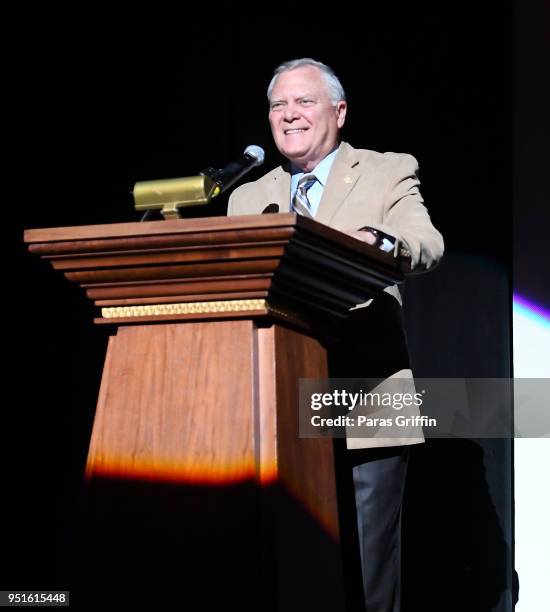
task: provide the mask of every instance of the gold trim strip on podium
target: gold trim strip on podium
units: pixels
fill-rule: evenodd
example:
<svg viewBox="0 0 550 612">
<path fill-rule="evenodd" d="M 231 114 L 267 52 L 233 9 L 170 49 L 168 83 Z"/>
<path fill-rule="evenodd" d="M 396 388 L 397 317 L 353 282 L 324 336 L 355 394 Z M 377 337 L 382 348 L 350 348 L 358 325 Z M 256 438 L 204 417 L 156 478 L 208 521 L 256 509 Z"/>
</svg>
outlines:
<svg viewBox="0 0 550 612">
<path fill-rule="evenodd" d="M 127 318 L 149 316 L 159 316 L 189 314 L 195 314 L 229 312 L 250 311 L 263 309 L 267 309 L 267 302 L 263 299 L 249 299 L 247 300 L 234 300 L 203 302 L 152 304 L 118 307 L 109 307 L 101 309 L 102 316 L 107 319 L 116 318 Z"/>
</svg>

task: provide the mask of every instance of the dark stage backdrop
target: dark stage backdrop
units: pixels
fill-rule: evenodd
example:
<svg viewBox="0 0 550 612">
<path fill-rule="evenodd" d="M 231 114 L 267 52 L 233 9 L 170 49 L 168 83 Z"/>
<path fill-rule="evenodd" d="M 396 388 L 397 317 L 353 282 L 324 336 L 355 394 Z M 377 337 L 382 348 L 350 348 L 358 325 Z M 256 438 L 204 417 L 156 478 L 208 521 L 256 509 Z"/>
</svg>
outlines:
<svg viewBox="0 0 550 612">
<path fill-rule="evenodd" d="M 489 15 L 463 8 L 413 12 L 375 11 L 368 5 L 361 20 L 342 8 L 313 20 L 301 11 L 272 7 L 274 18 L 250 18 L 232 27 L 211 27 L 206 17 L 174 22 L 171 16 L 140 15 L 140 25 L 92 14 L 73 16 L 72 28 L 27 31 L 31 49 L 18 73 L 18 147 L 11 156 L 19 173 L 16 224 L 7 265 L 11 269 L 17 257 L 13 310 L 22 315 L 17 332 L 19 362 L 4 387 L 15 392 L 5 405 L 14 422 L 8 432 L 7 490 L 3 528 L 4 567 L 1 588 L 70 588 L 71 541 L 107 333 L 91 325 L 93 313 L 82 294 L 39 261 L 25 254 L 21 239 L 22 228 L 137 221 L 129 189 L 137 180 L 194 175 L 203 167 L 226 165 L 250 143 L 266 148 L 266 165 L 249 176 L 256 178 L 279 161 L 268 130 L 265 90 L 273 68 L 285 59 L 310 55 L 334 67 L 348 93 L 349 111 L 344 137 L 356 147 L 413 153 L 420 162 L 422 191 L 434 221 L 446 239 L 447 256 L 436 272 L 411 280 L 407 285 L 406 314 L 413 364 L 419 376 L 502 377 L 510 376 L 511 262 L 511 16 L 506 5 Z M 512 610 L 511 446 L 509 442 L 474 440 L 430 441 L 413 452 L 406 505 L 404 610 Z M 222 196 L 213 206 L 192 214 L 224 215 L 227 201 Z M 306 23 L 312 34 L 300 43 L 300 26 Z"/>
</svg>

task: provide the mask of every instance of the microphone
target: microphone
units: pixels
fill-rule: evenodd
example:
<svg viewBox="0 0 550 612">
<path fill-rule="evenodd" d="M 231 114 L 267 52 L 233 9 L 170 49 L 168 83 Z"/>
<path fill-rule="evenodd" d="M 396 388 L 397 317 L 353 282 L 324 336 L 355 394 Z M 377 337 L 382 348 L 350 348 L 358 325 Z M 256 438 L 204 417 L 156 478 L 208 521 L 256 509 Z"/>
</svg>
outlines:
<svg viewBox="0 0 550 612">
<path fill-rule="evenodd" d="M 254 167 L 261 165 L 264 161 L 265 155 L 264 150 L 260 147 L 255 145 L 251 145 L 246 148 L 244 152 L 238 160 L 230 163 L 221 169 L 215 169 L 210 167 L 200 172 L 201 175 L 207 176 L 217 183 L 218 187 L 214 192 L 213 197 L 221 194 L 234 184 Z"/>
</svg>

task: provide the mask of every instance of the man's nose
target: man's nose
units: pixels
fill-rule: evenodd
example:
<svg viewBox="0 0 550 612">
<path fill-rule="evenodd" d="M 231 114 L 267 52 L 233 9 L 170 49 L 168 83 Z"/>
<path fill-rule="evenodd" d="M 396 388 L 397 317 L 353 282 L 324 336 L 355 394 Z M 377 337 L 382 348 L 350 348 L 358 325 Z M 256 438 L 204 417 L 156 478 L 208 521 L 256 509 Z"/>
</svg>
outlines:
<svg viewBox="0 0 550 612">
<path fill-rule="evenodd" d="M 298 118 L 299 118 L 298 107 L 294 105 L 290 104 L 289 104 L 285 107 L 284 116 L 284 120 L 287 121 L 292 121 Z"/>
</svg>

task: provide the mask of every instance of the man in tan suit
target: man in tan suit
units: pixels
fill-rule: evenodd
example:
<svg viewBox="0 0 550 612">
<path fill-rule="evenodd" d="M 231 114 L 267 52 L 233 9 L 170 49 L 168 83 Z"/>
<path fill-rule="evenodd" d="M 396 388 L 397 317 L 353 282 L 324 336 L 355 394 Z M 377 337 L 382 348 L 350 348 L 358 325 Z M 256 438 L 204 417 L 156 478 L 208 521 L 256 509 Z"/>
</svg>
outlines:
<svg viewBox="0 0 550 612">
<path fill-rule="evenodd" d="M 277 68 L 268 89 L 270 126 L 276 146 L 289 163 L 278 167 L 254 182 L 243 185 L 233 192 L 229 201 L 228 215 L 260 214 L 272 204 L 281 212 L 295 211 L 385 250 L 392 250 L 406 273 L 423 272 L 435 266 L 443 252 L 443 239 L 433 226 L 420 194 L 416 160 L 408 154 L 384 153 L 354 148 L 340 139 L 340 131 L 345 122 L 347 107 L 344 91 L 337 77 L 329 67 L 312 59 L 305 58 L 286 62 Z M 366 606 L 368 610 L 397 612 L 400 607 L 400 516 L 409 445 L 423 441 L 422 432 L 412 429 L 399 438 L 391 437 L 348 438 L 347 445 L 353 472 Z M 409 391 L 412 380 L 402 322 L 400 293 L 396 286 L 387 287 L 383 295 L 351 310 L 347 337 L 333 350 L 331 375 L 335 377 L 375 377 L 394 380 L 402 382 L 404 389 Z"/>
</svg>

